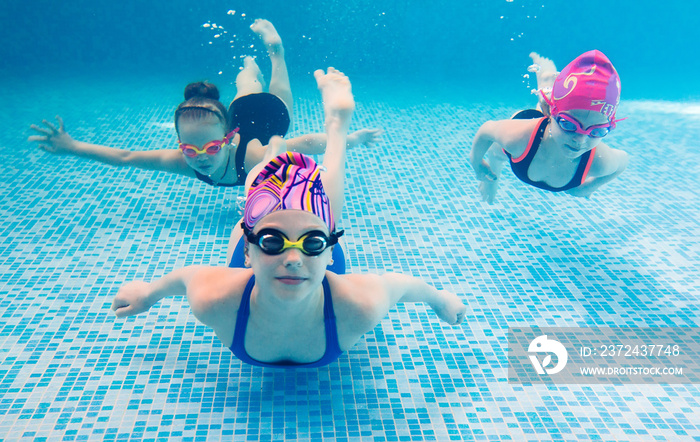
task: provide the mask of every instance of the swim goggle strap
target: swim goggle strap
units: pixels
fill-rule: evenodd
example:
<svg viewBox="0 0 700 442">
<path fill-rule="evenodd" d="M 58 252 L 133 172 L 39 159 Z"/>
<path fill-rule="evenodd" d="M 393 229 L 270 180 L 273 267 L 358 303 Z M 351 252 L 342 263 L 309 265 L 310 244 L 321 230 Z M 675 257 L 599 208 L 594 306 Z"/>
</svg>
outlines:
<svg viewBox="0 0 700 442">
<path fill-rule="evenodd" d="M 294 248 L 299 250 L 307 256 L 317 256 L 330 247 L 338 243 L 338 239 L 345 234 L 343 230 L 331 233 L 329 237 L 320 230 L 315 230 L 308 232 L 303 235 L 296 241 L 291 241 L 281 232 L 275 229 L 267 228 L 255 234 L 242 224 L 243 231 L 246 238 L 250 244 L 254 244 L 260 248 L 262 252 L 268 255 L 278 255 L 289 249 Z"/>
<path fill-rule="evenodd" d="M 568 116 L 566 120 L 574 124 L 576 127 L 569 126 L 572 130 L 568 130 L 556 119 L 563 117 L 557 107 L 553 100 L 549 98 L 544 90 L 540 88 L 539 93 L 550 108 L 550 114 L 564 131 L 569 132 L 574 132 L 587 135 L 598 138 L 603 137 L 616 127 L 617 122 L 627 119 L 626 117 L 621 119 L 614 119 L 607 124 L 593 126 L 587 129 L 583 129 L 579 122 Z M 599 135 L 601 132 L 596 130 L 606 127 L 609 129 L 602 135 Z M 598 131 L 596 136 L 593 131 Z"/>
<path fill-rule="evenodd" d="M 230 143 L 235 136 L 235 135 L 239 130 L 239 128 L 235 128 L 224 137 L 223 140 L 215 140 L 205 144 L 201 149 L 194 145 L 179 142 L 178 146 L 182 151 L 184 155 L 191 158 L 203 154 L 213 155 L 219 152 L 223 146 Z"/>
</svg>

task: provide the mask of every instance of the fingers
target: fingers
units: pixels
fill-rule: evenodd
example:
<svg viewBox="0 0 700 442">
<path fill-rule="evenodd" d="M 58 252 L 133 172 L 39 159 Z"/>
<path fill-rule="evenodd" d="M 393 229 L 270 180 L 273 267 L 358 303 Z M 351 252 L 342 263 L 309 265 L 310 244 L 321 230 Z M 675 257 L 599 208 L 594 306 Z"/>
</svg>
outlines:
<svg viewBox="0 0 700 442">
<path fill-rule="evenodd" d="M 51 131 L 48 129 L 32 124 L 29 128 L 44 135 L 49 136 L 51 135 Z"/>
<path fill-rule="evenodd" d="M 115 315 L 117 318 L 121 318 L 131 316 L 133 316 L 133 307 L 129 306 L 120 308 L 114 310 Z"/>
<path fill-rule="evenodd" d="M 111 308 L 114 312 L 117 317 L 123 317 L 128 316 L 130 311 L 132 310 L 131 306 L 127 302 L 119 300 L 115 298 L 113 301 Z"/>
<path fill-rule="evenodd" d="M 48 127 L 49 127 L 52 132 L 58 132 L 58 128 L 56 128 L 56 126 L 47 120 L 43 119 L 45 120 L 42 120 L 42 123 Z"/>
<path fill-rule="evenodd" d="M 62 119 L 59 115 L 55 115 L 57 116 L 55 117 L 59 124 L 59 131 L 64 132 L 65 130 L 65 128 L 64 123 Z"/>
</svg>

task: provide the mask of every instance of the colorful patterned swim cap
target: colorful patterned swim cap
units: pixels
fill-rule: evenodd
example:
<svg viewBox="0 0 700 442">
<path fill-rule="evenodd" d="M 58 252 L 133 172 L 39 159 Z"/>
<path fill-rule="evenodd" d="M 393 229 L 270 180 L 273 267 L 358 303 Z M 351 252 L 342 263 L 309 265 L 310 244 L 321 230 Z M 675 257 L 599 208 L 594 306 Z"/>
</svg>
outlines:
<svg viewBox="0 0 700 442">
<path fill-rule="evenodd" d="M 300 210 L 312 213 L 322 219 L 329 229 L 330 234 L 334 232 L 335 225 L 329 200 L 323 188 L 321 180 L 321 170 L 314 160 L 307 156 L 297 152 L 287 152 L 270 161 L 254 180 L 247 195 L 244 212 L 244 225 L 250 230 L 265 216 L 273 212 L 281 210 Z"/>
<path fill-rule="evenodd" d="M 610 122 L 614 122 L 616 112 L 620 99 L 621 86 L 619 76 L 609 59 L 601 51 L 594 50 L 583 53 L 570 63 L 558 74 L 552 89 L 551 100 L 547 100 L 550 106 L 552 115 L 568 110 L 577 109 L 591 110 L 604 114 Z"/>
</svg>

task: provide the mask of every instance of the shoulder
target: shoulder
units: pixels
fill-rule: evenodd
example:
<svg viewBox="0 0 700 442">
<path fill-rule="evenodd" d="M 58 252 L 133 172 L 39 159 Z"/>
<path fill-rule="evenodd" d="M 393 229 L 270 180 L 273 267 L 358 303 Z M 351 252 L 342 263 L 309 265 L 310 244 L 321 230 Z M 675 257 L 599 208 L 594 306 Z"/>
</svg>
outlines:
<svg viewBox="0 0 700 442">
<path fill-rule="evenodd" d="M 204 324 L 214 328 L 220 321 L 231 321 L 231 315 L 237 312 L 243 292 L 253 273 L 251 269 L 245 269 L 221 267 L 207 267 L 198 272 L 191 279 L 188 284 L 187 297 L 193 313 Z"/>
<path fill-rule="evenodd" d="M 512 155 L 519 155 L 526 149 L 530 136 L 542 119 L 507 119 L 505 120 L 494 120 L 485 122 L 480 128 L 476 135 L 485 137 L 497 143 Z"/>
<path fill-rule="evenodd" d="M 374 274 L 355 274 L 337 275 L 327 271 L 327 275 L 333 298 L 333 305 L 339 326 L 344 325 L 346 330 L 360 335 L 372 329 L 386 314 L 391 306 L 388 288 L 385 280 L 382 276 Z"/>
<path fill-rule="evenodd" d="M 629 161 L 629 155 L 624 151 L 610 147 L 602 141 L 596 148 L 595 155 L 588 174 L 593 177 L 598 177 L 610 175 L 617 172 L 621 173 L 626 167 Z"/>
</svg>

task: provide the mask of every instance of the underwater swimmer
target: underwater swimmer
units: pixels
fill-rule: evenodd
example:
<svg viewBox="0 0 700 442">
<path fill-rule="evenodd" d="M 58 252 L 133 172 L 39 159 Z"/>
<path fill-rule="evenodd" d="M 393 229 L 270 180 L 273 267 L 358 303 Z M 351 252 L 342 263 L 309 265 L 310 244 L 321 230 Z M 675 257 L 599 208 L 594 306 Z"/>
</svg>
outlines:
<svg viewBox="0 0 700 442">
<path fill-rule="evenodd" d="M 61 118 L 56 116 L 57 124 L 44 120 L 43 126 L 31 125 L 36 134 L 29 137 L 29 141 L 37 142 L 40 148 L 54 154 L 69 154 L 112 165 L 164 171 L 196 178 L 214 186 L 243 186 L 248 171 L 263 159 L 271 136 L 285 136 L 293 119 L 292 96 L 281 38 L 272 24 L 266 20 L 258 19 L 250 28 L 260 36 L 267 48 L 273 69 L 268 92 L 263 92 L 263 77 L 253 57 L 244 58 L 244 67 L 236 77 L 237 94 L 227 110 L 219 100 L 219 91 L 213 84 L 202 82 L 189 84 L 185 90 L 185 100 L 175 111 L 175 127 L 178 135 L 179 149 L 139 150 L 133 151 L 92 144 L 75 140 L 66 132 Z M 309 154 L 322 154 L 326 143 L 325 134 L 310 134 L 288 140 L 288 149 Z M 363 129 L 348 135 L 349 148 L 362 144 L 370 146 L 379 140 L 381 129 Z"/>
<path fill-rule="evenodd" d="M 541 110 L 528 110 L 517 113 L 512 119 L 486 122 L 479 129 L 474 139 L 470 155 L 470 162 L 480 183 L 480 192 L 484 201 L 491 203 L 495 201 L 501 170 L 507 160 L 513 172 L 522 182 L 551 192 L 565 192 L 573 196 L 588 197 L 603 185 L 614 179 L 626 169 L 629 157 L 624 151 L 611 148 L 601 140 L 617 126 L 615 117 L 620 98 L 620 79 L 613 65 L 602 52 L 594 50 L 581 55 L 570 63 L 557 75 L 554 62 L 535 53 L 530 54 L 537 76 Z M 488 151 L 488 161 L 484 159 Z"/>
<path fill-rule="evenodd" d="M 217 336 L 242 362 L 259 366 L 283 368 L 316 367 L 330 364 L 376 326 L 397 302 L 427 302 L 442 321 L 456 325 L 463 321 L 466 308 L 457 295 L 435 289 L 417 278 L 399 274 L 344 274 L 344 269 L 329 271 L 341 232 L 336 225 L 344 203 L 346 135 L 354 109 L 354 101 L 349 80 L 339 71 L 329 67 L 327 74 L 319 70 L 314 73 L 323 98 L 327 144 L 322 167 L 303 154 L 285 151 L 284 141 L 279 136 L 272 139 L 269 155 L 278 155 L 256 166 L 249 174 L 245 210 L 238 236 L 244 239 L 243 268 L 193 266 L 180 269 L 150 283 L 135 281 L 123 285 L 113 300 L 112 309 L 119 318 L 143 313 L 165 296 L 186 296 L 195 318 L 212 328 Z"/>
</svg>

